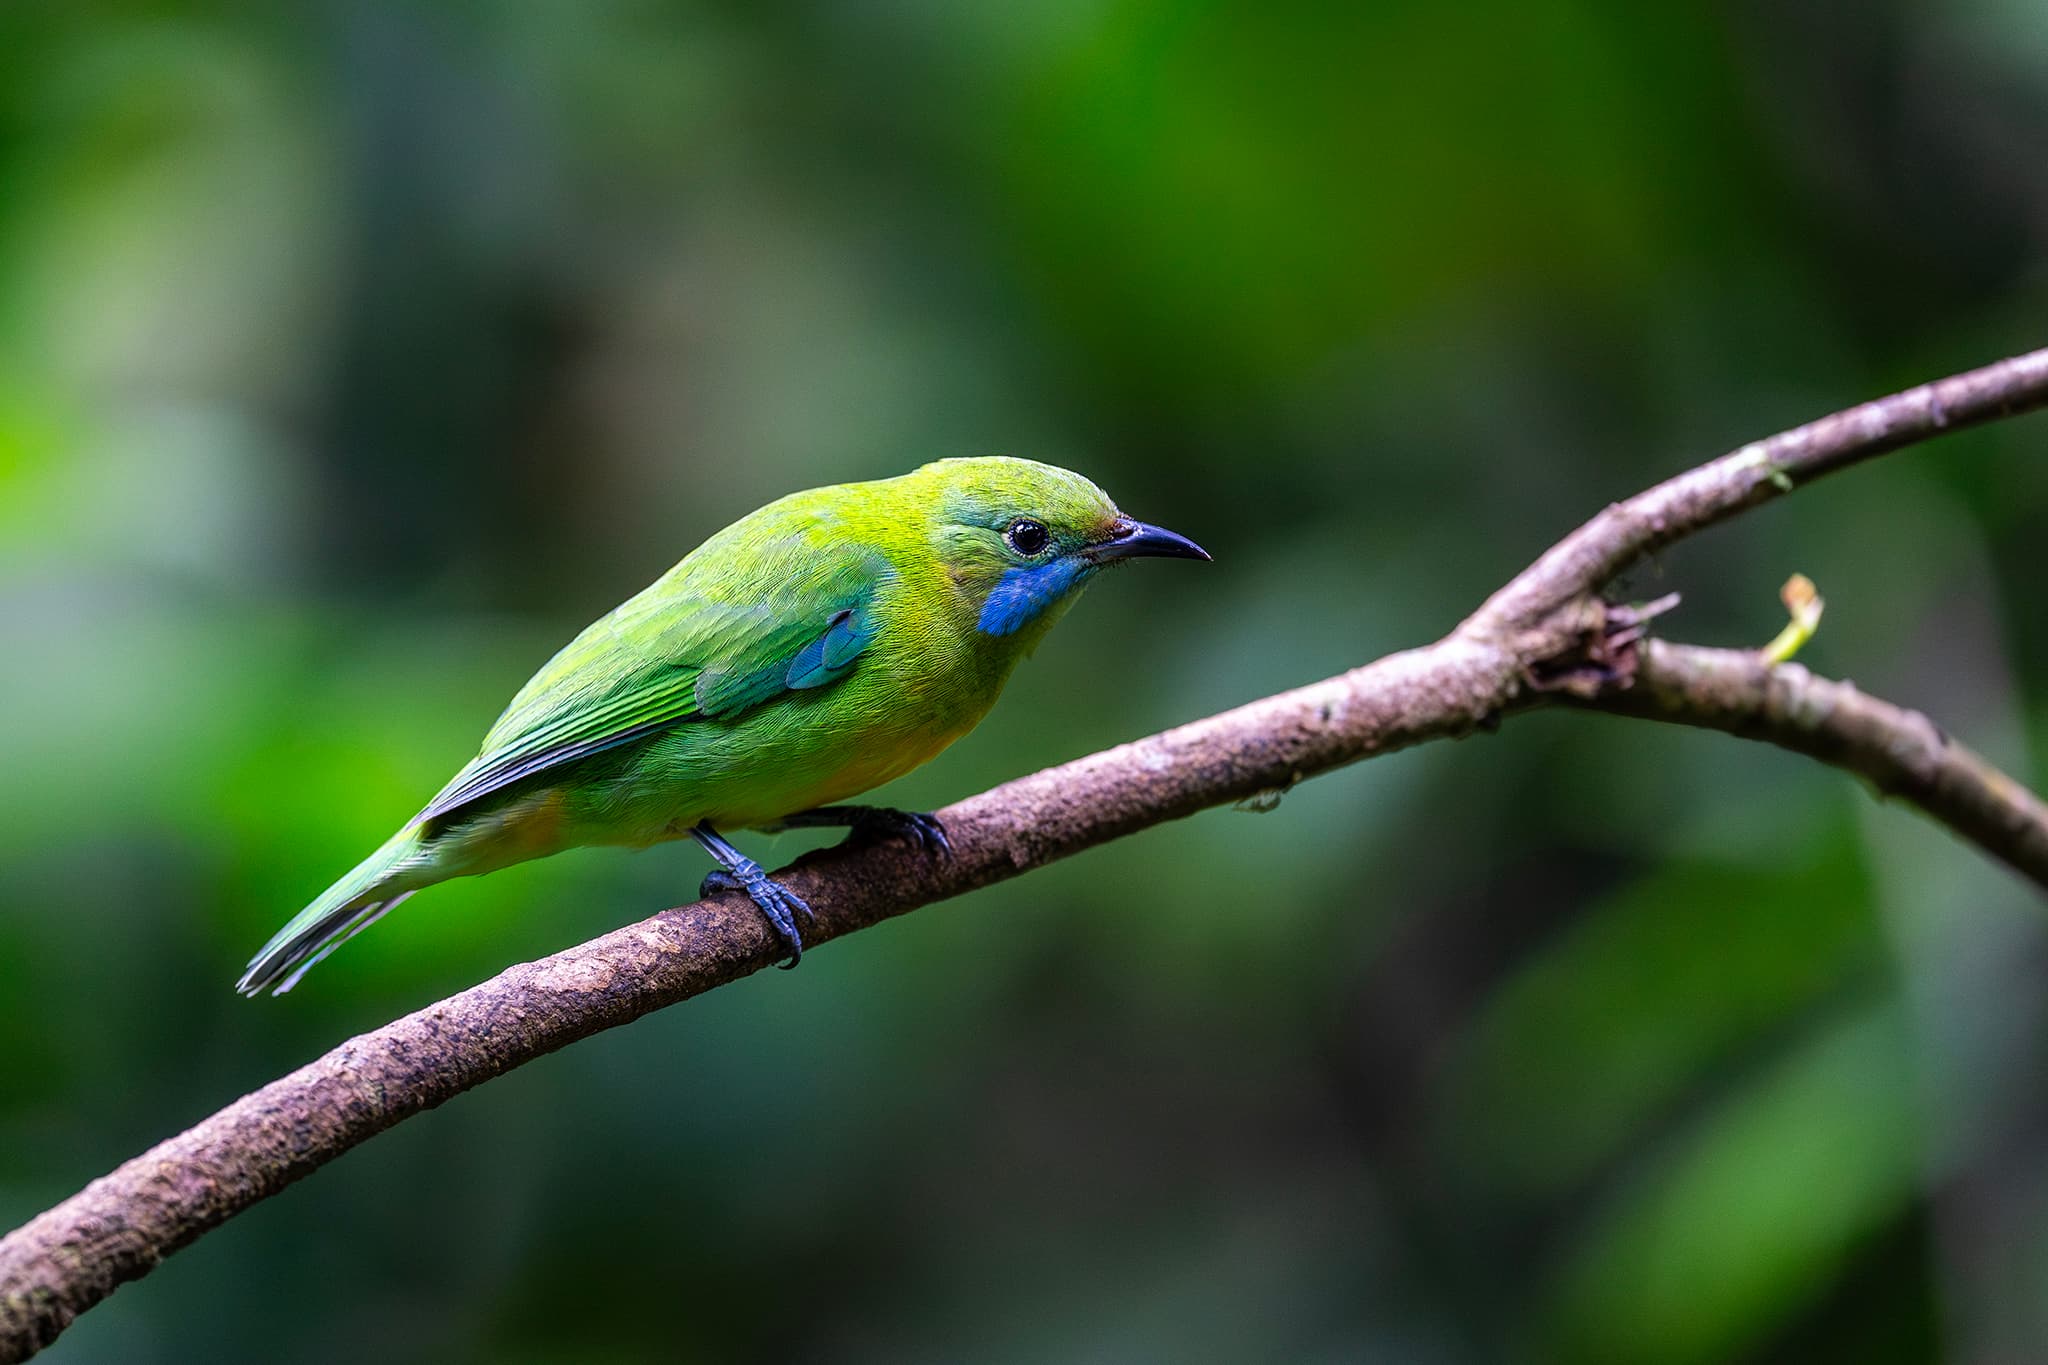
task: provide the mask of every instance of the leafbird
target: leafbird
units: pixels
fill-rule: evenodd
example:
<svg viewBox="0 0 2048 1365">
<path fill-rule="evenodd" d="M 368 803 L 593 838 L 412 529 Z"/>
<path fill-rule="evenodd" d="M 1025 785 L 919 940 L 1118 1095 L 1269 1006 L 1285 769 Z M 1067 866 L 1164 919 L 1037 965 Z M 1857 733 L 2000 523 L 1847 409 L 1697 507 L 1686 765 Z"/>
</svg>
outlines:
<svg viewBox="0 0 2048 1365">
<path fill-rule="evenodd" d="M 1102 568 L 1140 556 L 1209 559 L 1191 539 L 1124 516 L 1095 484 L 1076 473 L 1023 458 L 945 459 L 896 478 L 812 489 L 777 500 L 711 536 L 658 580 L 577 635 L 520 690 L 484 738 L 480 752 L 398 833 L 287 923 L 255 956 L 237 985 L 243 994 L 289 991 L 312 965 L 421 888 L 590 844 L 638 847 L 690 836 L 718 863 L 702 894 L 742 888 L 766 916 L 794 966 L 811 909 L 726 840 L 724 830 L 848 826 L 856 837 L 902 837 L 936 858 L 950 851 L 945 832 L 931 815 L 839 803 L 923 765 L 983 719 L 1012 672 Z"/>
</svg>

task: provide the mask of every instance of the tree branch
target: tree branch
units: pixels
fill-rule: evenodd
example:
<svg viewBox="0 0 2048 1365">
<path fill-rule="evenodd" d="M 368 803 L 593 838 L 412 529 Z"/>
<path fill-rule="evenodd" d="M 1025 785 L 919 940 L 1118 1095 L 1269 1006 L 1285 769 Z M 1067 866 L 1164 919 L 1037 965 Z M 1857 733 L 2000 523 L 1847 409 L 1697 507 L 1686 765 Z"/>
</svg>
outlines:
<svg viewBox="0 0 2048 1365">
<path fill-rule="evenodd" d="M 1744 673 L 1713 652 L 1637 643 L 1639 620 L 1610 611 L 1596 593 L 1634 558 L 1831 471 L 1929 436 L 2048 404 L 2048 349 L 1862 405 L 1742 449 L 1610 507 L 1559 543 L 1441 642 L 1006 784 L 942 811 L 955 854 L 936 865 L 898 844 L 824 850 L 777 874 L 816 909 L 818 943 L 1146 828 L 1399 748 L 1495 725 L 1508 712 L 1560 699 L 1590 701 L 1617 712 L 1680 720 L 1774 742 L 1865 774 L 2042 883 L 2048 827 L 2038 800 L 1915 717 L 1793 668 Z M 489 981 L 361 1036 L 243 1098 L 0 1239 L 0 1361 L 22 1360 L 47 1344 L 79 1314 L 217 1225 L 396 1123 L 548 1052 L 761 969 L 779 952 L 761 916 L 743 897 L 727 896 L 670 910 L 541 961 L 515 966 Z M 1833 708 L 1812 724 L 1815 698 Z"/>
<path fill-rule="evenodd" d="M 1951 737 L 1925 715 L 1867 695 L 1848 682 L 1825 679 L 1794 663 L 1771 665 L 1758 653 L 1704 648 L 1652 640 L 1640 651 L 1632 687 L 1603 694 L 1590 705 L 1615 714 L 1702 727 L 1773 744 L 1867 778 L 1880 796 L 1901 798 L 2039 885 L 2048 888 L 2048 807 L 2024 786 Z"/>
<path fill-rule="evenodd" d="M 1756 442 L 1672 478 L 1605 510 L 1560 542 L 1491 598 L 1477 615 L 1518 623 L 1540 618 L 1579 595 L 1600 588 L 1637 558 L 1835 471 L 1937 435 L 2029 411 L 2048 401 L 2048 349 L 2040 349 L 1856 406 Z"/>
</svg>

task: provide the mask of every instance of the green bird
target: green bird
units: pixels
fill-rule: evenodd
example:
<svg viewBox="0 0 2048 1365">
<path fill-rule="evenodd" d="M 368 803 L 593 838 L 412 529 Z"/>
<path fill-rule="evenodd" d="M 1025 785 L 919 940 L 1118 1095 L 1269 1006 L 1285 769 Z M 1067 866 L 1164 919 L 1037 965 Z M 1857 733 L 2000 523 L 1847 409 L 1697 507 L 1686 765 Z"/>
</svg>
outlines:
<svg viewBox="0 0 2048 1365">
<path fill-rule="evenodd" d="M 420 888 L 586 845 L 641 846 L 691 836 L 718 862 L 702 893 L 742 888 L 769 919 L 793 967 L 803 951 L 797 920 L 811 909 L 725 840 L 722 830 L 849 826 L 856 837 L 904 837 L 935 858 L 949 852 L 944 829 L 929 815 L 838 803 L 917 768 L 973 728 L 990 709 L 1008 678 L 1100 569 L 1139 556 L 1210 558 L 1194 541 L 1124 516 L 1094 482 L 1067 470 L 1023 459 L 990 457 L 939 461 L 897 478 L 812 489 L 776 501 L 716 533 L 654 583 L 582 631 L 523 687 L 484 738 L 480 752 L 404 828 L 285 925 L 253 959 L 236 987 L 245 994 L 290 990 L 311 966 Z"/>
</svg>

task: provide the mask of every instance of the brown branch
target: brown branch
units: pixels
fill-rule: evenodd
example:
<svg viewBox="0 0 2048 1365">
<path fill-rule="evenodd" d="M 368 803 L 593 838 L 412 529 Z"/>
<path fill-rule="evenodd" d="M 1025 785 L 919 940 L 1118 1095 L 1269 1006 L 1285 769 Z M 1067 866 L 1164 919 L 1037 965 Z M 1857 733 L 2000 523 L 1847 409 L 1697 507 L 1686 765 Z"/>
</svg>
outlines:
<svg viewBox="0 0 2048 1365">
<path fill-rule="evenodd" d="M 1951 737 L 1925 715 L 1867 695 L 1848 682 L 1825 679 L 1796 664 L 1769 665 L 1760 654 L 1651 641 L 1640 651 L 1632 687 L 1604 694 L 1590 704 L 1615 714 L 1685 724 L 1767 742 L 1862 776 L 1883 796 L 1900 798 L 2043 887 L 2048 887 L 2048 807 L 2024 786 Z"/>
<path fill-rule="evenodd" d="M 1441 642 L 1001 786 L 942 811 L 955 856 L 936 865 L 897 845 L 823 851 L 779 874 L 817 910 L 820 942 L 1174 818 L 1292 783 L 1376 754 L 1489 726 L 1507 712 L 1572 694 L 1613 699 L 1634 660 L 1632 623 L 1619 633 L 1597 591 L 1636 557 L 1829 471 L 1944 431 L 2048 404 L 2048 351 L 2039 351 L 1837 414 L 1718 459 L 1605 511 L 1553 548 Z M 544 960 L 514 967 L 483 984 L 351 1040 L 132 1161 L 0 1240 L 0 1361 L 21 1360 L 49 1343 L 74 1317 L 207 1231 L 392 1125 L 552 1050 L 761 969 L 778 951 L 762 919 L 745 900 L 727 897 L 670 910 Z M 1968 814 L 1935 790 L 1922 803 L 1930 812 L 2016 867 L 2045 834 L 2037 802 L 2023 826 Z"/>
<path fill-rule="evenodd" d="M 762 916 L 742 897 L 724 897 L 671 910 L 541 961 L 512 967 L 494 979 L 356 1038 L 249 1095 L 132 1161 L 0 1240 L 0 1360 L 19 1360 L 48 1344 L 74 1317 L 218 1224 L 394 1124 L 543 1054 L 763 968 L 781 953 Z M 936 865 L 896 844 L 823 851 L 776 875 L 816 910 L 816 944 L 922 905 L 1007 878 L 1132 831 L 1299 780 L 1351 760 L 1474 728 L 1514 699 L 1520 662 L 1494 649 L 1454 639 L 1003 785 L 941 811 L 954 856 Z"/>
<path fill-rule="evenodd" d="M 1556 545 L 1490 599 L 1478 615 L 1518 624 L 1539 619 L 1580 595 L 1600 588 L 1637 558 L 1828 474 L 1930 437 L 2029 411 L 2048 401 L 2048 347 L 1853 407 L 1746 446 L 1670 479 L 1605 510 Z"/>
</svg>

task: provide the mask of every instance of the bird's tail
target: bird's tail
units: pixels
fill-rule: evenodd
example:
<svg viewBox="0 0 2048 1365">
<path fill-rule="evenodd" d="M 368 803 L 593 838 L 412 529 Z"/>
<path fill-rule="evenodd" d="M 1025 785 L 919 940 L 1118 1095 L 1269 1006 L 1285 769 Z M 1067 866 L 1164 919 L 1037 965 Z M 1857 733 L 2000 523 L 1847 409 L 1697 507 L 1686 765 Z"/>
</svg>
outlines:
<svg viewBox="0 0 2048 1365">
<path fill-rule="evenodd" d="M 422 847 L 414 827 L 401 831 L 287 923 L 252 959 L 235 989 L 251 997 L 270 989 L 279 996 L 293 988 L 305 972 L 350 938 L 396 906 L 420 886 L 435 878 L 406 875 L 418 869 Z"/>
</svg>

